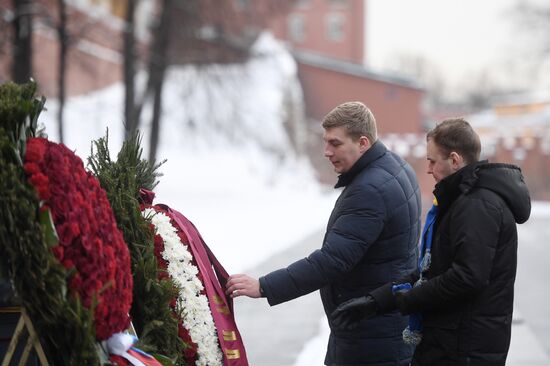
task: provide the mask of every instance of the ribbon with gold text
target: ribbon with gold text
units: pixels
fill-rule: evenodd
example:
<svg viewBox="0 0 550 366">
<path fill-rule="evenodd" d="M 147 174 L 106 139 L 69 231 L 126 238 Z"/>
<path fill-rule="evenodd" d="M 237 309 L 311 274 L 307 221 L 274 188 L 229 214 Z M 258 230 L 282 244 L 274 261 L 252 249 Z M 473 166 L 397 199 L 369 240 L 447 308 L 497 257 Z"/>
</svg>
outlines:
<svg viewBox="0 0 550 366">
<path fill-rule="evenodd" d="M 248 366 L 248 363 L 244 346 L 242 339 L 235 322 L 233 310 L 233 303 L 232 299 L 226 296 L 224 290 L 228 275 L 223 267 L 205 243 L 200 234 L 193 224 L 184 216 L 180 213 L 163 204 L 156 204 L 155 208 L 162 211 L 170 217 L 174 222 L 185 234 L 189 243 L 189 247 L 196 262 L 199 270 L 203 277 L 205 290 L 216 327 L 219 341 L 223 354 L 223 366 Z"/>
</svg>

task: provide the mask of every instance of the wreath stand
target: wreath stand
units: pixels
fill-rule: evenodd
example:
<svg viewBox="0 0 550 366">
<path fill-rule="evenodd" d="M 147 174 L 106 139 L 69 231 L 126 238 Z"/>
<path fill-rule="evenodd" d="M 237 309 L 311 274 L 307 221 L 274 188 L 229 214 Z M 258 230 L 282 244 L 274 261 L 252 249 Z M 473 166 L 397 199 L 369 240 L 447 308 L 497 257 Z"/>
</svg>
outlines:
<svg viewBox="0 0 550 366">
<path fill-rule="evenodd" d="M 0 313 L 19 313 L 21 314 L 8 347 L 4 358 L 2 361 L 1 366 L 9 366 L 18 346 L 19 345 L 25 343 L 25 333 L 27 333 L 26 342 L 20 357 L 18 365 L 21 366 L 25 365 L 32 351 L 36 351 L 41 366 L 49 366 L 43 349 L 32 322 L 24 308 L 14 307 L 5 307 L 0 309 Z"/>
</svg>

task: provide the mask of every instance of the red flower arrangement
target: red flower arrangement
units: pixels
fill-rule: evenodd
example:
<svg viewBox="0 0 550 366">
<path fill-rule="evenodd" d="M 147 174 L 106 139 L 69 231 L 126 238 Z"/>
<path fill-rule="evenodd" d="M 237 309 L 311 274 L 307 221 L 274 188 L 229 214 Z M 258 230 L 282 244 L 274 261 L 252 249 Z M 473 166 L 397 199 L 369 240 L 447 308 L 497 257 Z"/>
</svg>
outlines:
<svg viewBox="0 0 550 366">
<path fill-rule="evenodd" d="M 41 209 L 50 209 L 60 243 L 52 248 L 52 252 L 67 270 L 74 272 L 68 283 L 70 293 L 79 297 L 85 307 L 90 308 L 95 305 L 94 312 L 96 336 L 97 340 L 105 340 L 115 333 L 126 329 L 130 320 L 128 315 L 132 301 L 132 289 L 133 283 L 130 264 L 130 255 L 121 233 L 117 227 L 113 213 L 105 192 L 100 186 L 99 181 L 90 173 L 85 171 L 82 160 L 66 147 L 41 138 L 32 138 L 28 140 L 24 166 L 29 181 L 35 188 L 42 203 Z"/>
</svg>

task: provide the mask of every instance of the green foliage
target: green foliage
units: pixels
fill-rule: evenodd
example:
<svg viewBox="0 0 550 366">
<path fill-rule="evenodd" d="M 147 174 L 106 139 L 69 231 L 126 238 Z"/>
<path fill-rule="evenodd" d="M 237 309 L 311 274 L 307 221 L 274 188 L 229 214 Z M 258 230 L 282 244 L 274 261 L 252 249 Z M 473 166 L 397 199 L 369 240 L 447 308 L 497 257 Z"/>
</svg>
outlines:
<svg viewBox="0 0 550 366">
<path fill-rule="evenodd" d="M 129 192 L 133 197 L 138 197 L 140 188 L 144 188 L 151 191 L 159 184 L 157 178 L 162 177 L 162 173 L 158 172 L 158 168 L 164 164 L 166 160 L 159 163 L 151 162 L 142 158 L 143 152 L 141 145 L 141 136 L 137 133 L 124 142 L 115 162 L 112 162 L 108 148 L 108 129 L 105 137 L 93 142 L 91 153 L 88 163 L 94 173 L 100 178 L 110 179 L 112 175 L 119 177 L 124 176 L 123 172 L 132 170 L 132 180 L 136 182 L 131 188 L 137 190 Z M 108 171 L 117 171 L 114 173 L 108 173 Z M 112 181 L 104 183 L 114 183 Z M 94 154 L 94 145 L 96 151 Z"/>
<path fill-rule="evenodd" d="M 157 183 L 156 178 L 160 176 L 156 169 L 163 163 L 155 164 L 142 159 L 141 139 L 137 134 L 124 142 L 116 161 L 112 161 L 108 148 L 108 133 L 107 136 L 93 142 L 92 151 L 88 164 L 92 172 L 96 175 L 106 192 L 116 218 L 119 229 L 123 232 L 124 238 L 130 249 L 134 279 L 134 289 L 131 313 L 136 332 L 140 340 L 139 345 L 144 351 L 166 355 L 165 360 L 174 359 L 176 365 L 184 365 L 183 352 L 186 345 L 178 336 L 178 324 L 169 307 L 170 301 L 177 296 L 177 289 L 172 281 L 167 279 L 159 279 L 157 261 L 154 252 L 154 235 L 148 221 L 142 217 L 139 200 L 139 188 L 153 189 Z"/>
<path fill-rule="evenodd" d="M 0 263 L 3 268 L 3 274 L 11 278 L 21 305 L 25 308 L 33 322 L 52 365 L 93 365 L 108 364 L 95 339 L 95 329 L 93 319 L 93 309 L 86 309 L 77 298 L 67 295 L 67 281 L 71 276 L 57 260 L 51 251 L 58 241 L 49 210 L 39 209 L 40 203 L 33 187 L 27 183 L 22 164 L 26 149 L 27 140 L 39 134 L 37 130 L 38 117 L 44 106 L 45 98 L 35 96 L 37 88 L 35 82 L 22 85 L 7 83 L 0 85 Z"/>
<path fill-rule="evenodd" d="M 22 169 L 13 156 L 13 145 L 3 128 L 0 128 L 0 244 L 0 255 L 14 283 L 16 291 L 34 323 L 46 349 L 51 362 L 56 365 L 98 365 L 99 361 L 96 346 L 92 311 L 84 308 L 76 298 L 67 298 L 66 282 L 69 275 L 55 258 L 49 249 L 58 242 L 51 233 L 46 241 L 46 232 L 56 232 L 46 214 L 42 225 L 39 218 L 39 201 L 33 188 L 26 183 Z"/>
<path fill-rule="evenodd" d="M 37 128 L 38 118 L 45 104 L 45 97 L 37 98 L 35 94 L 37 89 L 36 83 L 32 82 L 21 85 L 9 82 L 4 84 L 0 85 L 0 128 L 4 129 L 12 145 L 15 146 L 15 150 L 20 163 L 25 153 L 26 142 L 28 138 L 36 136 Z"/>
</svg>

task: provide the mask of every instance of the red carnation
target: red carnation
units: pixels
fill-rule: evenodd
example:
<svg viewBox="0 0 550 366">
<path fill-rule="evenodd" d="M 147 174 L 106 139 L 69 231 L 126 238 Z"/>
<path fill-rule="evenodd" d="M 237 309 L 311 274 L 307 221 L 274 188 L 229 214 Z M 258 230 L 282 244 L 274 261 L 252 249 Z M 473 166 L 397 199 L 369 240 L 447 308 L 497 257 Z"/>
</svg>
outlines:
<svg viewBox="0 0 550 366">
<path fill-rule="evenodd" d="M 24 165 L 24 169 L 27 174 L 30 175 L 35 174 L 40 172 L 40 168 L 39 168 L 38 164 L 34 163 L 25 163 Z"/>
<path fill-rule="evenodd" d="M 58 245 L 57 245 L 52 248 L 51 249 L 51 250 L 57 259 L 62 262 L 63 260 L 64 250 L 62 246 Z M 66 266 L 65 268 L 67 268 Z"/>
<path fill-rule="evenodd" d="M 41 200 L 46 200 L 50 198 L 51 194 L 50 195 L 49 184 L 49 180 L 47 176 L 39 172 L 35 174 L 34 174 L 30 177 L 29 182 L 34 186 L 37 191 L 38 195 Z"/>
<path fill-rule="evenodd" d="M 129 323 L 128 313 L 131 307 L 133 282 L 130 265 L 130 256 L 122 235 L 116 225 L 114 216 L 105 192 L 100 186 L 96 178 L 85 170 L 81 159 L 66 147 L 40 138 L 28 139 L 24 166 L 29 181 L 36 189 L 40 197 L 50 209 L 60 242 L 58 246 L 52 247 L 52 252 L 66 269 L 72 269 L 76 272 L 68 282 L 68 286 L 73 296 L 79 296 L 84 306 L 91 307 L 93 298 L 98 302 L 94 315 L 97 339 L 102 340 L 109 338 L 112 334 L 126 329 Z"/>
<path fill-rule="evenodd" d="M 46 139 L 39 138 L 31 139 L 27 142 L 25 158 L 26 161 L 36 162 L 38 163 L 42 162 L 43 157 L 45 153 L 46 147 L 43 141 Z"/>
<path fill-rule="evenodd" d="M 195 365 L 194 361 L 197 355 L 198 345 L 194 342 L 193 342 L 189 333 L 183 326 L 181 320 L 178 325 L 178 335 L 188 346 L 184 351 L 185 357 L 189 365 Z"/>
</svg>

